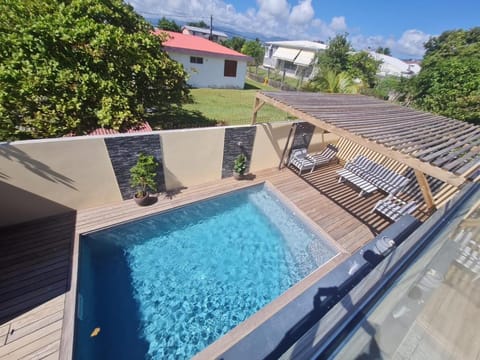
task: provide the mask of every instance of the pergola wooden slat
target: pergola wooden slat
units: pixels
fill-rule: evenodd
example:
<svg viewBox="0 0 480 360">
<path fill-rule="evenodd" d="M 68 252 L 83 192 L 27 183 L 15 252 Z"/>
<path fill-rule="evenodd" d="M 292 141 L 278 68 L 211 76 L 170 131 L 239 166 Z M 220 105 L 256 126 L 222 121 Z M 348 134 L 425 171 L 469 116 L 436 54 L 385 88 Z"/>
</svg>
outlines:
<svg viewBox="0 0 480 360">
<path fill-rule="evenodd" d="M 253 111 L 252 124 L 256 122 L 257 113 L 265 103 L 272 105 L 319 128 L 350 140 L 368 149 L 388 157 L 412 168 L 424 196 L 427 207 L 434 208 L 432 196 L 424 174 L 426 174 L 459 188 L 480 165 L 480 127 L 456 120 L 416 110 L 373 98 L 359 95 L 289 92 L 257 92 Z"/>
</svg>

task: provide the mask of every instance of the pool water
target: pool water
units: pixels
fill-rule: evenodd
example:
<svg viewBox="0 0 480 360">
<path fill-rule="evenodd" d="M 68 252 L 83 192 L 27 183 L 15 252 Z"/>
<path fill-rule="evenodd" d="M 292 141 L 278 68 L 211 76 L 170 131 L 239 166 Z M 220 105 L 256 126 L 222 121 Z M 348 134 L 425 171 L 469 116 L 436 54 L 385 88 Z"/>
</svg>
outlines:
<svg viewBox="0 0 480 360">
<path fill-rule="evenodd" d="M 222 336 L 335 255 L 335 251 L 310 227 L 301 222 L 265 185 L 259 185 L 167 212 L 85 235 L 81 238 L 74 355 L 78 359 L 188 359 Z"/>
</svg>

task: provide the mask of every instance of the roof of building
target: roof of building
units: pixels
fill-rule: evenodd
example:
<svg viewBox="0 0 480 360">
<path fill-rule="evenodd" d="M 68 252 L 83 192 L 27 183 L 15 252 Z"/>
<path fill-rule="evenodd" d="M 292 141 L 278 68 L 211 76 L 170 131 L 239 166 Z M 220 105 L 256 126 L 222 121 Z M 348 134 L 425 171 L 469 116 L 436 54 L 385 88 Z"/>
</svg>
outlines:
<svg viewBox="0 0 480 360">
<path fill-rule="evenodd" d="M 199 32 L 205 34 L 210 34 L 210 29 L 208 28 L 203 28 L 192 26 L 184 25 L 186 26 L 182 26 L 182 30 L 185 29 L 192 31 Z M 212 30 L 212 34 L 215 35 L 228 38 L 228 35 L 222 31 Z"/>
<path fill-rule="evenodd" d="M 151 132 L 153 131 L 149 123 L 145 121 L 137 126 L 138 127 L 131 128 L 124 132 L 128 133 L 136 133 L 147 132 Z M 97 135 L 108 135 L 119 134 L 120 132 L 113 129 L 102 128 L 98 128 L 93 131 L 87 134 L 90 136 Z"/>
<path fill-rule="evenodd" d="M 124 131 L 124 133 L 138 133 L 151 132 L 153 131 L 150 125 L 146 120 L 145 122 L 141 123 L 137 126 Z M 98 128 L 85 135 L 91 136 L 102 135 L 111 135 L 120 134 L 120 132 L 116 130 L 108 128 Z M 69 137 L 74 136 L 76 136 L 71 133 L 66 135 L 65 136 Z"/>
<path fill-rule="evenodd" d="M 167 51 L 171 51 L 195 55 L 207 55 L 245 61 L 250 61 L 251 57 L 248 56 L 209 40 L 196 36 L 173 32 L 157 29 L 154 33 L 157 35 L 164 33 L 168 35 L 168 39 L 162 43 Z"/>
<path fill-rule="evenodd" d="M 311 50 L 318 51 L 325 50 L 328 46 L 328 45 L 321 43 L 312 41 L 304 40 L 296 40 L 292 41 L 278 41 L 266 42 L 267 45 L 272 45 L 282 47 L 298 49 L 303 50 Z"/>
<path fill-rule="evenodd" d="M 368 53 L 376 60 L 382 61 L 380 68 L 380 75 L 384 75 L 405 76 L 418 74 L 421 68 L 418 64 L 410 64 L 397 58 L 383 54 L 377 53 L 372 51 Z"/>
</svg>

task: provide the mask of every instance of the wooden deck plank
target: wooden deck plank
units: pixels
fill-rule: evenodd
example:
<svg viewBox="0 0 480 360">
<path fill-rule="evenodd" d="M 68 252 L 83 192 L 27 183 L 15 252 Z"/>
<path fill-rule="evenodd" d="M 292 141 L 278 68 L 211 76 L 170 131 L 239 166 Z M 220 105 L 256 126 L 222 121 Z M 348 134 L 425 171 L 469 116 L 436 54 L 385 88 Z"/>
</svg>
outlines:
<svg viewBox="0 0 480 360">
<path fill-rule="evenodd" d="M 60 357 L 60 352 L 58 351 L 55 352 L 50 354 L 44 357 L 40 358 L 40 360 L 58 360 Z"/>
<path fill-rule="evenodd" d="M 25 356 L 49 344 L 60 340 L 62 324 L 62 320 L 59 320 L 15 341 L 11 342 L 0 348 L 0 358 L 6 358 L 17 359 Z"/>
<path fill-rule="evenodd" d="M 11 332 L 7 338 L 7 344 L 13 341 L 15 341 L 22 337 L 34 332 L 42 328 L 55 322 L 63 319 L 63 307 L 52 314 L 46 314 L 46 316 L 36 321 L 25 326 L 21 327 L 15 322 L 12 323 L 11 328 Z"/>
</svg>

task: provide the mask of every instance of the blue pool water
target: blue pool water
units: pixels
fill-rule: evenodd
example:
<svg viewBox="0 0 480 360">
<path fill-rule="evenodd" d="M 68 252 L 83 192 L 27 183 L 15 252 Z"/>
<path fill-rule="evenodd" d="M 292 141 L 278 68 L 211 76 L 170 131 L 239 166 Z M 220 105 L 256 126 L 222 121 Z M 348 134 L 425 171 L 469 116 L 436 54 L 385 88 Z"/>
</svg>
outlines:
<svg viewBox="0 0 480 360">
<path fill-rule="evenodd" d="M 171 211 L 85 235 L 81 238 L 74 355 L 78 359 L 181 359 L 190 358 L 271 301 L 333 256 L 336 252 L 308 226 L 304 225 L 266 186 L 260 185 Z M 96 336 L 90 336 L 96 327 L 100 330 Z"/>
</svg>

